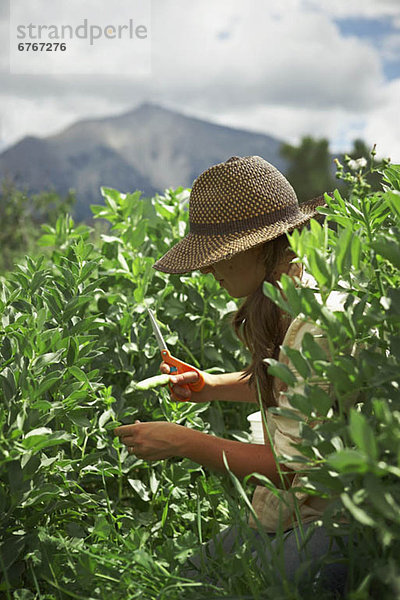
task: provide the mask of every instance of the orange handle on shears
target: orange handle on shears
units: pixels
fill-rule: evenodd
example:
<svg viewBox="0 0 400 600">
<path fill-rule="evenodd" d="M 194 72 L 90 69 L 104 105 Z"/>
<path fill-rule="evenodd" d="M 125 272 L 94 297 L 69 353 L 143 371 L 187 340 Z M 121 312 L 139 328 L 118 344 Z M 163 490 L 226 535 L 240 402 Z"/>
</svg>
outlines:
<svg viewBox="0 0 400 600">
<path fill-rule="evenodd" d="M 191 365 L 177 359 L 170 354 L 168 350 L 164 349 L 160 351 L 163 361 L 171 367 L 170 372 L 171 375 L 175 374 L 179 374 L 190 371 L 195 371 L 198 375 L 198 380 L 192 383 L 184 384 L 182 385 L 189 387 L 191 391 L 198 392 L 204 387 L 205 381 L 203 376 L 200 371 Z M 169 384 L 171 389 L 173 385 Z"/>
</svg>

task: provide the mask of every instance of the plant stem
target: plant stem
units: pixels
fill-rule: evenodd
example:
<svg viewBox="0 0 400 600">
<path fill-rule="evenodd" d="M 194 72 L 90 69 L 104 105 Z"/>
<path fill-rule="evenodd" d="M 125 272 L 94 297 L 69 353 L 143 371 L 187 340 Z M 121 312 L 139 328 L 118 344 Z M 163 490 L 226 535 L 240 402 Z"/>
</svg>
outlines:
<svg viewBox="0 0 400 600">
<path fill-rule="evenodd" d="M 375 251 L 371 249 L 371 261 L 374 271 L 379 290 L 383 298 L 385 293 L 380 275 L 379 268 L 377 263 Z M 373 241 L 373 237 L 369 221 L 369 216 L 366 210 L 365 202 L 363 200 L 362 205 L 362 210 L 364 217 L 364 221 L 366 229 L 369 245 L 371 245 Z"/>
<path fill-rule="evenodd" d="M 81 455 L 81 459 L 83 459 L 85 454 L 86 447 L 88 439 L 89 436 L 86 434 L 84 442 L 82 448 Z"/>
<path fill-rule="evenodd" d="M 178 344 L 186 351 L 194 365 L 195 366 L 198 368 L 201 368 L 201 366 L 198 361 L 186 345 L 178 338 Z"/>
<path fill-rule="evenodd" d="M 118 478 L 118 497 L 119 503 L 122 499 L 123 491 L 123 479 L 122 466 L 120 448 L 117 448 L 118 462 L 119 473 Z"/>
<path fill-rule="evenodd" d="M 204 359 L 205 361 L 204 352 L 204 321 L 202 318 L 200 328 L 200 360 L 202 367 L 204 364 Z"/>
</svg>

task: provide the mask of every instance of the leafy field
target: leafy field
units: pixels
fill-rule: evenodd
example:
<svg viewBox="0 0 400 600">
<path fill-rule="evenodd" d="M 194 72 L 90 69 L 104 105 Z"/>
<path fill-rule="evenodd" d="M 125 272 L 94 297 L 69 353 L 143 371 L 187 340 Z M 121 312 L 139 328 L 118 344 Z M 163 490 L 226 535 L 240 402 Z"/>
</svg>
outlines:
<svg viewBox="0 0 400 600">
<path fill-rule="evenodd" d="M 217 476 L 186 459 L 147 463 L 128 453 L 111 432 L 116 424 L 153 420 L 168 420 L 222 436 L 249 441 L 246 415 L 254 411 L 254 405 L 172 403 L 166 388 L 138 391 L 132 383 L 159 373 L 160 358 L 145 306 L 153 308 L 164 327 L 163 334 L 173 355 L 200 368 L 234 372 L 244 367 L 249 357 L 234 336 L 228 319 L 237 306 L 213 278 L 199 273 L 171 276 L 152 270 L 153 262 L 187 232 L 187 191 L 179 189 L 151 199 L 102 188 L 106 206 L 92 206 L 95 217 L 107 220 L 111 228 L 94 244 L 89 226 L 76 226 L 68 215 L 60 216 L 55 227 L 44 226 L 40 244 L 51 249 L 49 256 L 29 257 L 0 282 L 1 335 L 0 340 L 0 419 L 1 593 L 6 598 L 108 598 L 289 598 L 303 598 L 296 586 L 280 582 L 271 570 L 257 571 L 243 549 L 221 559 L 220 584 L 214 586 L 182 578 L 181 568 L 188 556 L 226 524 L 240 522 L 245 532 L 251 484 L 241 485 L 232 475 Z M 294 316 L 303 313 L 325 330 L 329 343 L 330 357 L 325 356 L 311 338 L 304 339 L 302 351 L 289 356 L 307 383 L 304 394 L 291 397 L 292 405 L 317 422 L 313 429 L 303 422 L 304 488 L 313 494 L 336 497 L 323 521 L 332 533 L 348 533 L 349 600 L 400 597 L 400 451 L 399 331 L 400 327 L 400 166 L 385 167 L 384 191 L 372 194 L 360 173 L 347 171 L 349 191 L 345 200 L 337 193 L 325 211 L 330 228 L 313 222 L 310 229 L 290 236 L 293 248 L 319 284 L 320 300 L 314 291 L 295 288 L 290 279 L 281 278 L 286 301 L 268 284 L 264 292 Z M 332 312 L 325 304 L 332 289 L 348 294 L 344 311 Z M 269 368 L 290 384 L 294 376 L 277 364 Z M 335 402 L 322 389 L 326 381 L 333 385 Z"/>
</svg>

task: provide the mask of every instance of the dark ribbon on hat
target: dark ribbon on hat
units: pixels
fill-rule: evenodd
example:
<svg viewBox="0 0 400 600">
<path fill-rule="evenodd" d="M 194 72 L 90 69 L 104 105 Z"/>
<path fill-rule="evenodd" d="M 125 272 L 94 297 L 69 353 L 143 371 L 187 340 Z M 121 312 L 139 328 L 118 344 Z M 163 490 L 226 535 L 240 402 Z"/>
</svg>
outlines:
<svg viewBox="0 0 400 600">
<path fill-rule="evenodd" d="M 305 215 L 300 211 L 297 204 L 291 204 L 286 207 L 248 218 L 233 221 L 218 223 L 203 223 L 190 222 L 190 232 L 195 234 L 208 235 L 221 235 L 225 234 L 245 232 L 251 229 L 274 225 L 279 221 L 287 221 L 296 220 Z"/>
</svg>

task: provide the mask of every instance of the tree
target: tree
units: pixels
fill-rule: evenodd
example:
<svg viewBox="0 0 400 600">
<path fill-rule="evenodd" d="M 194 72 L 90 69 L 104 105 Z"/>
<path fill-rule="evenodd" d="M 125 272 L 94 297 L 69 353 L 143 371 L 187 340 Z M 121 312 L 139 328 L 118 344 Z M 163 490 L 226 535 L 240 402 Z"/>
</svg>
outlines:
<svg viewBox="0 0 400 600">
<path fill-rule="evenodd" d="M 281 148 L 281 155 L 289 161 L 289 167 L 286 173 L 286 177 L 295 189 L 299 202 L 305 201 L 322 194 L 333 190 L 337 185 L 334 176 L 334 169 L 333 160 L 329 152 L 329 142 L 325 139 L 315 140 L 310 135 L 302 138 L 300 145 L 297 147 L 290 144 L 283 144 Z"/>
<path fill-rule="evenodd" d="M 29 195 L 27 190 L 19 190 L 12 181 L 6 179 L 2 181 L 0 195 L 0 220 L 1 224 L 0 237 L 0 273 L 12 269 L 14 263 L 26 254 L 36 253 L 36 241 L 42 233 L 39 225 L 44 222 L 54 225 L 59 215 L 70 211 L 76 200 L 74 191 L 70 191 L 65 198 L 60 197 L 55 191 L 48 191 L 37 194 Z"/>
</svg>

